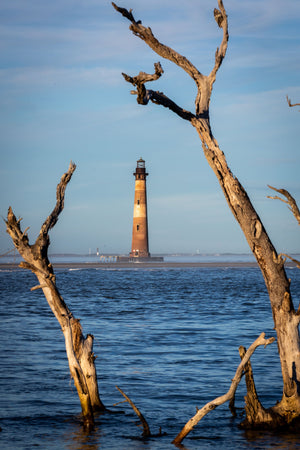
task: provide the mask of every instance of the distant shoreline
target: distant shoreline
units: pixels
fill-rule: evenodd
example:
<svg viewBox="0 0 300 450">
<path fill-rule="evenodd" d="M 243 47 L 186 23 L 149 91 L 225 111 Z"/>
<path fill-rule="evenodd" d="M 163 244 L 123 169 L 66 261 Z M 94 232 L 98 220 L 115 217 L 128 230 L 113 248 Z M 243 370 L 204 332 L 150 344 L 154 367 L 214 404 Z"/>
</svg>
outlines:
<svg viewBox="0 0 300 450">
<path fill-rule="evenodd" d="M 162 261 L 158 262 L 131 262 L 97 263 L 87 262 L 53 263 L 53 269 L 103 269 L 150 269 L 173 268 L 246 268 L 258 268 L 258 264 L 255 262 L 167 262 Z M 0 263 L 0 270 L 5 270 L 20 269 L 18 263 Z M 287 262 L 285 267 L 297 267 L 293 262 Z"/>
</svg>

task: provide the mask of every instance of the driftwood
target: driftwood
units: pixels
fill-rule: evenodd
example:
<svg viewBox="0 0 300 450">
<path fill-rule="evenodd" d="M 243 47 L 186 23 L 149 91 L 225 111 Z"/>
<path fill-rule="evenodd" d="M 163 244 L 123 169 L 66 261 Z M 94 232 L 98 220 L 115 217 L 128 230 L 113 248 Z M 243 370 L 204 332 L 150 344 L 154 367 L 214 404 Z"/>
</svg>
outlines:
<svg viewBox="0 0 300 450">
<path fill-rule="evenodd" d="M 300 417 L 300 340 L 298 327 L 300 320 L 300 310 L 295 310 L 290 291 L 290 281 L 285 272 L 283 256 L 278 255 L 260 218 L 245 190 L 237 178 L 231 171 L 227 163 L 226 158 L 212 132 L 209 114 L 209 108 L 212 91 L 216 76 L 226 54 L 229 39 L 227 14 L 222 0 L 218 0 L 218 7 L 214 11 L 215 20 L 222 33 L 220 45 L 215 52 L 215 61 L 211 71 L 207 76 L 200 72 L 188 59 L 169 47 L 161 43 L 154 35 L 150 27 L 145 27 L 140 20 L 135 19 L 132 12 L 113 3 L 113 7 L 130 22 L 129 28 L 135 36 L 141 39 L 158 55 L 176 64 L 192 78 L 196 85 L 195 112 L 187 111 L 169 98 L 163 93 L 148 89 L 144 85 L 150 80 L 153 84 L 154 80 L 153 74 L 148 80 L 145 74 L 134 77 L 126 75 L 125 79 L 139 89 L 131 92 L 138 96 L 138 103 L 143 105 L 152 103 L 166 107 L 192 125 L 198 134 L 201 141 L 204 154 L 219 183 L 229 207 L 233 215 L 239 224 L 262 273 L 269 295 L 277 338 L 279 355 L 281 364 L 283 381 L 283 395 L 281 401 L 274 406 L 274 412 L 288 425 L 295 420 Z M 163 69 L 159 68 L 159 75 L 163 76 Z"/>
<path fill-rule="evenodd" d="M 65 189 L 71 178 L 76 166 L 71 162 L 68 170 L 62 177 L 60 182 L 57 187 L 56 198 L 56 204 L 52 212 L 45 221 L 34 244 L 30 246 L 27 232 L 27 228 L 23 233 L 20 226 L 21 219 L 17 220 L 10 206 L 6 222 L 6 228 L 16 248 L 24 260 L 20 263 L 20 267 L 31 270 L 37 277 L 39 284 L 30 290 L 42 289 L 52 311 L 59 323 L 64 334 L 66 351 L 68 359 L 70 371 L 79 396 L 85 426 L 92 427 L 94 422 L 93 412 L 98 411 L 103 411 L 105 408 L 99 397 L 96 369 L 94 363 L 95 357 L 93 351 L 93 336 L 89 333 L 85 338 L 83 335 L 80 320 L 75 318 L 65 303 L 57 288 L 55 276 L 52 265 L 48 258 L 48 248 L 50 243 L 49 234 L 50 229 L 57 223 L 58 218 L 64 207 L 64 203 Z"/>
<path fill-rule="evenodd" d="M 265 339 L 265 333 L 262 333 L 251 345 L 243 357 L 241 362 L 238 367 L 235 374 L 230 387 L 226 394 L 220 396 L 209 402 L 204 406 L 201 409 L 197 410 L 196 414 L 189 420 L 180 432 L 173 441 L 174 444 L 180 444 L 182 441 L 192 430 L 199 422 L 202 418 L 217 407 L 234 398 L 236 390 L 242 377 L 244 369 L 247 363 L 257 347 L 261 345 L 265 346 L 273 342 L 276 339 L 272 337 L 268 339 Z"/>
</svg>

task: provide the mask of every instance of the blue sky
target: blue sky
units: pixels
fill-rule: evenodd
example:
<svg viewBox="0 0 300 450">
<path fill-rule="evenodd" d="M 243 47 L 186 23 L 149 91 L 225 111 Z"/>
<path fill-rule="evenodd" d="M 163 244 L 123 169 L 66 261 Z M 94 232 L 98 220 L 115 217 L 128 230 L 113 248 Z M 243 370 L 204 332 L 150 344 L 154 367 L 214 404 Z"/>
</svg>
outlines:
<svg viewBox="0 0 300 450">
<path fill-rule="evenodd" d="M 152 104 L 144 107 L 137 104 L 134 96 L 130 95 L 131 86 L 123 80 L 121 71 L 135 76 L 140 70 L 151 73 L 155 62 L 160 60 L 165 72 L 163 77 L 148 88 L 162 91 L 183 107 L 193 111 L 196 90 L 192 80 L 176 66 L 160 58 L 128 30 L 129 23 L 105 0 L 3 0 L 0 4 L 1 61 L 0 78 L 0 136 L 1 154 L 0 177 L 0 214 L 5 217 L 10 204 L 18 217 L 22 217 L 23 230 L 30 225 L 29 236 L 34 241 L 41 225 L 54 206 L 56 185 L 72 160 L 78 165 L 66 192 L 65 209 L 51 234 L 50 252 L 86 253 L 97 248 L 106 253 L 126 253 L 130 252 L 134 188 L 134 171 L 137 158 L 144 157 L 149 175 L 147 180 L 150 252 L 248 252 L 248 246 L 224 199 L 217 182 L 203 155 L 199 138 L 192 126 L 165 109 Z M 218 74 L 211 101 L 211 121 L 213 132 L 226 156 L 231 169 L 247 190 L 277 250 L 281 252 L 300 252 L 299 228 L 285 204 L 266 198 L 270 193 L 267 184 L 286 189 L 300 202 L 299 108 L 288 108 L 285 96 L 289 95 L 293 102 L 300 102 L 300 2 L 296 0 L 223 0 L 228 13 L 230 39 L 226 58 Z M 220 31 L 214 22 L 213 11 L 217 1 L 175 0 L 156 1 L 120 0 L 117 5 L 133 9 L 134 16 L 152 29 L 157 38 L 186 56 L 203 74 L 208 74 L 214 63 L 214 53 L 221 40 Z M 0 227 L 0 254 L 13 247 L 2 220 Z"/>
</svg>

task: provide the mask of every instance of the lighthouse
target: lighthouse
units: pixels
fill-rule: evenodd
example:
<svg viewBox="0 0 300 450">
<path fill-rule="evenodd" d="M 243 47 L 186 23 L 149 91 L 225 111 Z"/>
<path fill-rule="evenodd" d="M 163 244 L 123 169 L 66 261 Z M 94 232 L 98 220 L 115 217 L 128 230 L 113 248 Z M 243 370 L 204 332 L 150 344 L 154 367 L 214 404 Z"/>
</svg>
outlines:
<svg viewBox="0 0 300 450">
<path fill-rule="evenodd" d="M 147 206 L 146 178 L 148 175 L 145 168 L 145 162 L 141 157 L 137 162 L 136 170 L 133 174 L 135 177 L 135 188 L 134 201 L 133 218 L 132 241 L 130 256 L 130 258 L 150 258 L 148 238 L 148 229 Z"/>
</svg>

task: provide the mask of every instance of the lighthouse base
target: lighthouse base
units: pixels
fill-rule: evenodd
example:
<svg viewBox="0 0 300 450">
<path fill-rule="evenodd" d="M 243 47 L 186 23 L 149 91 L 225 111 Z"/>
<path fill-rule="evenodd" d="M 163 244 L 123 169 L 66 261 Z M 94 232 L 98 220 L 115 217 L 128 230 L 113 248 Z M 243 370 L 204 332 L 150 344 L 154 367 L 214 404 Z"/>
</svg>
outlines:
<svg viewBox="0 0 300 450">
<path fill-rule="evenodd" d="M 130 262 L 134 263 L 145 262 L 159 262 L 164 261 L 164 258 L 159 256 L 151 256 L 149 255 L 148 257 L 142 256 L 133 256 L 129 255 L 129 257 L 125 256 L 118 256 L 117 259 L 118 262 Z"/>
<path fill-rule="evenodd" d="M 157 257 L 148 255 L 150 256 L 146 257 L 129 257 L 129 262 L 135 262 L 133 263 L 140 262 L 151 262 L 162 261 L 165 259 L 162 257 Z"/>
</svg>

